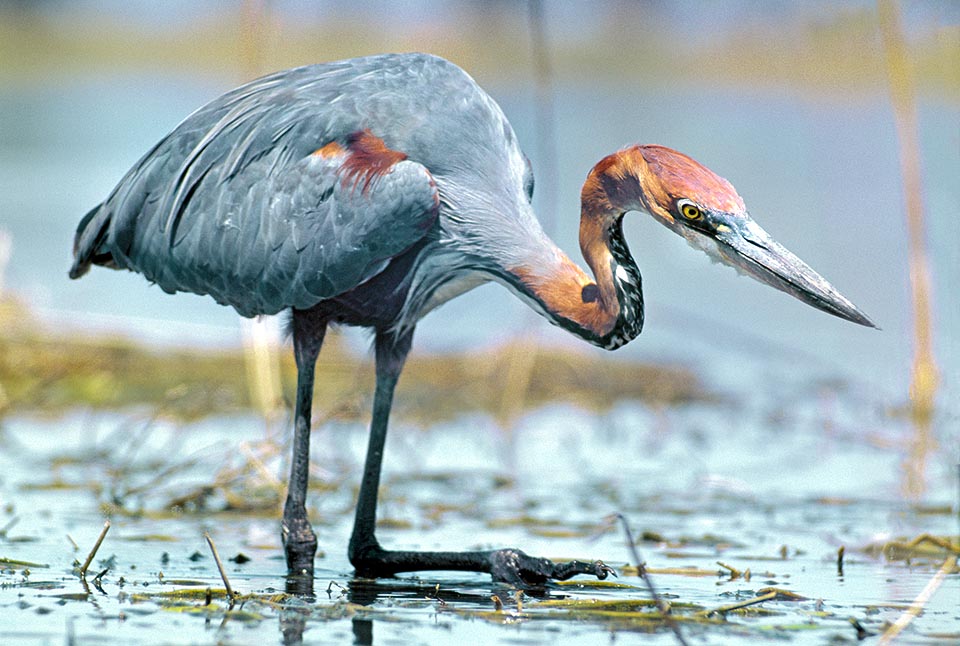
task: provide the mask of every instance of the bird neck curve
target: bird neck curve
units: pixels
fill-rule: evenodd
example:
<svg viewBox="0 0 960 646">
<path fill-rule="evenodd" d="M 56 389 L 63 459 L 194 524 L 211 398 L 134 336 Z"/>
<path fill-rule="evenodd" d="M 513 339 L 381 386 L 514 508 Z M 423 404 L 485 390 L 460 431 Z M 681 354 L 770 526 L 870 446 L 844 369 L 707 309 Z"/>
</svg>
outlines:
<svg viewBox="0 0 960 646">
<path fill-rule="evenodd" d="M 615 350 L 641 333 L 644 316 L 641 276 L 629 250 L 622 232 L 622 219 L 626 211 L 643 208 L 641 187 L 642 157 L 636 149 L 627 149 L 601 160 L 589 173 L 581 193 L 581 217 L 579 239 L 582 254 L 593 275 L 593 280 L 558 249 L 555 261 L 547 266 L 513 268 L 512 273 L 519 278 L 525 289 L 538 303 L 544 314 L 552 322 L 597 346 Z"/>
</svg>

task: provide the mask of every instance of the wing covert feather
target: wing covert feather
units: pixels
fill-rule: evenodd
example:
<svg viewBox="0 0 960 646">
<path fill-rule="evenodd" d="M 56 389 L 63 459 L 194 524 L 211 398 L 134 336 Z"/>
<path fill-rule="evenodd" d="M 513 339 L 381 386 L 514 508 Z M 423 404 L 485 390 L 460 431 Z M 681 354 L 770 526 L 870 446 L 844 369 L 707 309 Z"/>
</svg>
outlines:
<svg viewBox="0 0 960 646">
<path fill-rule="evenodd" d="M 274 171 L 274 160 L 269 155 L 248 165 L 244 175 L 253 173 L 261 178 L 240 191 L 226 184 L 204 190 L 203 183 L 183 209 L 174 239 L 163 240 L 158 250 L 156 235 L 143 242 L 154 242 L 150 254 L 140 254 L 139 268 L 167 291 L 185 290 L 208 294 L 248 316 L 276 312 L 288 307 L 305 308 L 354 288 L 382 270 L 386 263 L 425 236 L 437 217 L 438 193 L 429 172 L 420 164 L 403 159 L 363 188 L 342 172 L 350 153 L 346 150 L 340 155 L 327 158 L 312 154 Z"/>
</svg>

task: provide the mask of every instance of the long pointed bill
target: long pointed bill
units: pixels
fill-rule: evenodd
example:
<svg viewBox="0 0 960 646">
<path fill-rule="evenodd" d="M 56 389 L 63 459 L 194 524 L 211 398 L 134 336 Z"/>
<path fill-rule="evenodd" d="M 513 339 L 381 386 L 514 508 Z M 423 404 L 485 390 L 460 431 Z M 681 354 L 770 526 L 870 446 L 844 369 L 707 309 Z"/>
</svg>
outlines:
<svg viewBox="0 0 960 646">
<path fill-rule="evenodd" d="M 771 238 L 762 228 L 748 217 L 734 224 L 720 228 L 716 236 L 719 250 L 726 261 L 760 281 L 787 293 L 812 306 L 836 316 L 869 327 L 877 327 L 870 319 L 823 278 L 795 255 Z"/>
</svg>

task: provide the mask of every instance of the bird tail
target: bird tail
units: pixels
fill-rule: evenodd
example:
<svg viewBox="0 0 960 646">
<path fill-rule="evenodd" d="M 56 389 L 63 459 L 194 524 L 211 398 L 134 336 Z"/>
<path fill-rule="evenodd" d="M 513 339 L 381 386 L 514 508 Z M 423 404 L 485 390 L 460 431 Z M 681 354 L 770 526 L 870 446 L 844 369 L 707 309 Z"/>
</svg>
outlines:
<svg viewBox="0 0 960 646">
<path fill-rule="evenodd" d="M 114 266 L 113 256 L 103 246 L 110 222 L 111 209 L 106 209 L 102 203 L 86 214 L 79 224 L 75 235 L 73 252 L 74 261 L 69 273 L 70 278 L 75 279 L 84 275 L 89 269 L 92 264 Z"/>
</svg>

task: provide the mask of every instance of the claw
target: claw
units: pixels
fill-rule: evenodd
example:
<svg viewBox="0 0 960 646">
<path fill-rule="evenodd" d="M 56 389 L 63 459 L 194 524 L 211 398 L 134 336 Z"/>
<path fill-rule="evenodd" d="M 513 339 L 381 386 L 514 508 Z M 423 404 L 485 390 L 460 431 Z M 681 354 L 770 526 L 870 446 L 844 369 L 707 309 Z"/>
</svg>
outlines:
<svg viewBox="0 0 960 646">
<path fill-rule="evenodd" d="M 605 580 L 609 575 L 613 575 L 614 578 L 618 578 L 617 572 L 613 568 L 598 560 L 593 563 L 595 570 L 594 574 L 596 575 L 599 580 Z"/>
</svg>

